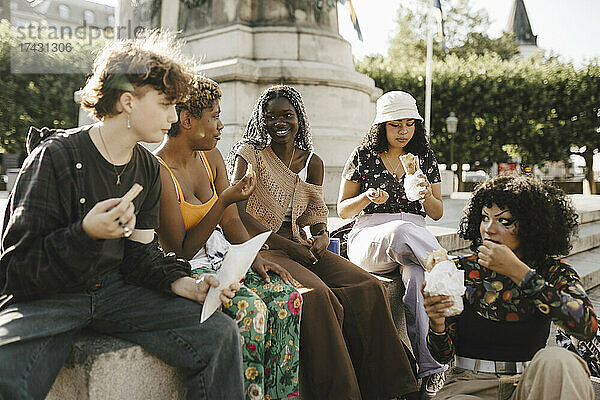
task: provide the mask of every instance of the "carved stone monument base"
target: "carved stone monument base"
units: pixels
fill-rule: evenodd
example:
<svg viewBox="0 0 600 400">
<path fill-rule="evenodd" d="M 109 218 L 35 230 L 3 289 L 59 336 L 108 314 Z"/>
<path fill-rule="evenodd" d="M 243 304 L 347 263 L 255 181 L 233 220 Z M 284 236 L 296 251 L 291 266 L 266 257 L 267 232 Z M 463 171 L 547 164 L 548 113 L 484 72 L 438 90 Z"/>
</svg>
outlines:
<svg viewBox="0 0 600 400">
<path fill-rule="evenodd" d="M 201 69 L 209 77 L 220 83 L 223 92 L 222 111 L 222 120 L 225 126 L 218 148 L 226 155 L 233 144 L 241 138 L 255 101 L 264 89 L 272 85 L 283 83 L 294 86 L 303 96 L 313 135 L 314 150 L 323 158 L 325 165 L 324 190 L 326 203 L 331 205 L 336 203 L 341 172 L 347 158 L 369 128 L 374 116 L 374 103 L 381 93 L 370 78 L 354 71 L 350 45 L 337 34 L 304 28 L 284 27 L 250 27 L 243 25 L 232 25 L 224 28 L 187 37 L 187 51 L 195 56 L 207 55 Z"/>
</svg>

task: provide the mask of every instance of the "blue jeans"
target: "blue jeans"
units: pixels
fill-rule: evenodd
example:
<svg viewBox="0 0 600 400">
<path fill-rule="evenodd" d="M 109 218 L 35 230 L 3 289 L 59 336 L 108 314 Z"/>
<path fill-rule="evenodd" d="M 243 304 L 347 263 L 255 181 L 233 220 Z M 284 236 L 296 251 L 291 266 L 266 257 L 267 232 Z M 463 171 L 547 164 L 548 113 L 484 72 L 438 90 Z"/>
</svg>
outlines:
<svg viewBox="0 0 600 400">
<path fill-rule="evenodd" d="M 125 283 L 118 271 L 108 275 L 99 282 L 98 288 L 83 293 L 54 295 L 45 299 L 5 305 L 0 312 L 0 399 L 43 399 L 49 391 L 80 332 L 85 327 L 138 344 L 163 361 L 184 371 L 188 399 L 244 399 L 240 341 L 237 326 L 233 320 L 218 311 L 201 325 L 199 321 L 202 305 L 184 298 L 165 295 L 150 289 Z"/>
</svg>

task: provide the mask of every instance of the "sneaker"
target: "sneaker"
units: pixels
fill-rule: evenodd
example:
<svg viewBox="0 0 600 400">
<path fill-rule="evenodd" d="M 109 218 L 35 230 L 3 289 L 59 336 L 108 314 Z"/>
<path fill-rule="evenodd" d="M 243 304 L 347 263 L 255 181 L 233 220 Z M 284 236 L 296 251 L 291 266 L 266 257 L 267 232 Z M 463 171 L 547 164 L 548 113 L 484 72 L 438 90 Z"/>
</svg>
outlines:
<svg viewBox="0 0 600 400">
<path fill-rule="evenodd" d="M 437 393 L 444 386 L 445 380 L 445 372 L 441 372 L 426 376 L 422 379 L 421 392 L 423 396 L 423 399 L 430 399 L 434 397 Z"/>
</svg>

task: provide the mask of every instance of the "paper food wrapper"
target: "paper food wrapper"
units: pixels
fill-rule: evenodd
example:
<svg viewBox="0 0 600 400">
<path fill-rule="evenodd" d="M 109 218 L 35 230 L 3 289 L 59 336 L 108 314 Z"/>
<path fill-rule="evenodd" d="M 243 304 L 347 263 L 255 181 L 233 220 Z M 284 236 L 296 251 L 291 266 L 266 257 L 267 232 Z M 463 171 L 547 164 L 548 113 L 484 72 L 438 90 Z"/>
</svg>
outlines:
<svg viewBox="0 0 600 400">
<path fill-rule="evenodd" d="M 404 181 L 404 187 L 406 196 L 409 201 L 414 201 L 421 200 L 422 196 L 418 193 L 423 189 L 423 186 L 419 186 L 420 182 L 421 183 L 426 181 L 418 176 L 423 174 L 420 168 L 413 174 L 406 174 Z"/>
<path fill-rule="evenodd" d="M 425 278 L 426 284 L 424 291 L 431 295 L 442 295 L 449 296 L 454 305 L 446 309 L 445 316 L 448 317 L 459 314 L 463 311 L 463 305 L 462 296 L 466 289 L 464 285 L 464 271 L 457 268 L 454 262 L 448 260 L 444 260 L 435 264 L 431 271 L 425 271 Z"/>
<path fill-rule="evenodd" d="M 419 168 L 418 157 L 412 154 L 413 153 L 408 153 L 403 155 L 399 156 L 399 158 L 402 164 L 406 174 L 414 174 L 417 170 Z"/>
<path fill-rule="evenodd" d="M 219 297 L 222 290 L 230 286 L 231 284 L 239 282 L 246 274 L 257 254 L 272 232 L 268 231 L 258 235 L 243 243 L 239 244 L 231 244 L 227 253 L 222 261 L 222 265 L 215 275 L 220 284 L 219 288 L 210 287 L 209 291 L 203 305 L 200 321 L 201 323 L 205 321 L 218 309 L 221 304 Z"/>
</svg>

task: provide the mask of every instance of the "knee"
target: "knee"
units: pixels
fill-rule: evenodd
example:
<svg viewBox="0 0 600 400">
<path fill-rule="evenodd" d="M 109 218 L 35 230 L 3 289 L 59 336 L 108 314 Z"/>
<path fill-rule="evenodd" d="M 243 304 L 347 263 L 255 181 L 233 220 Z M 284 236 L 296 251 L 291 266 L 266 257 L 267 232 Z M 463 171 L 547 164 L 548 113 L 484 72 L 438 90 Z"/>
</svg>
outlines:
<svg viewBox="0 0 600 400">
<path fill-rule="evenodd" d="M 556 374 L 556 376 L 562 376 L 564 372 L 569 371 L 574 372 L 578 371 L 580 373 L 589 375 L 589 370 L 584 360 L 582 359 L 574 353 L 561 347 L 551 346 L 539 350 L 534 356 L 529 366 L 534 367 L 539 371 L 544 371 L 547 373 Z"/>
<path fill-rule="evenodd" d="M 372 296 L 386 296 L 387 294 L 386 290 L 382 282 L 376 277 L 370 274 L 369 273 L 369 277 L 361 284 L 362 288 L 365 292 L 365 294 Z"/>
<path fill-rule="evenodd" d="M 227 348 L 233 346 L 233 348 L 240 348 L 240 338 L 239 329 L 236 322 L 231 318 L 223 313 L 217 311 L 209 319 L 213 326 L 213 332 L 215 332 L 215 341 L 219 343 L 221 348 Z"/>
<path fill-rule="evenodd" d="M 307 287 L 302 293 L 302 306 L 305 311 L 312 315 L 335 314 L 338 320 L 343 320 L 344 310 L 340 302 L 331 289 L 324 282 L 320 282 L 312 285 L 311 287 Z"/>
</svg>

